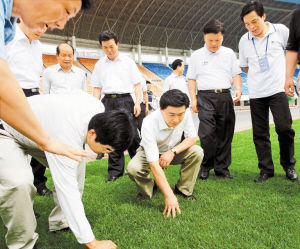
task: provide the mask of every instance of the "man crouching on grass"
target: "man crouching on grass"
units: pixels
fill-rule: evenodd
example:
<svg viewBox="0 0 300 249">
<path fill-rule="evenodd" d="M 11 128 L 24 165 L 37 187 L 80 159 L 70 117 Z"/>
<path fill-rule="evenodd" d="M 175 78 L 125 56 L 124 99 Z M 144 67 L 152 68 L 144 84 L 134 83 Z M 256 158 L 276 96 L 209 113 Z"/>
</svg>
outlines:
<svg viewBox="0 0 300 249">
<path fill-rule="evenodd" d="M 163 193 L 165 198 L 165 207 L 163 214 L 168 217 L 171 213 L 174 219 L 176 216 L 176 212 L 181 213 L 178 201 L 174 193 L 190 200 L 197 200 L 192 194 L 194 186 L 198 175 L 203 156 L 203 151 L 200 146 L 195 145 L 198 137 L 193 124 L 191 113 L 189 109 L 189 100 L 187 95 L 179 90 L 175 89 L 166 92 L 161 96 L 160 103 L 160 109 L 152 113 L 144 119 L 141 131 L 142 137 L 140 146 L 136 154 L 129 163 L 127 168 L 127 172 L 129 176 L 136 184 L 139 189 L 138 199 L 151 198 L 155 189 L 157 184 Z M 182 164 L 180 171 L 180 177 L 175 187 L 173 192 L 167 180 L 163 170 L 168 168 L 172 164 Z M 154 181 L 150 175 L 150 170 L 153 173 Z M 183 133 L 185 138 L 181 140 Z"/>
</svg>

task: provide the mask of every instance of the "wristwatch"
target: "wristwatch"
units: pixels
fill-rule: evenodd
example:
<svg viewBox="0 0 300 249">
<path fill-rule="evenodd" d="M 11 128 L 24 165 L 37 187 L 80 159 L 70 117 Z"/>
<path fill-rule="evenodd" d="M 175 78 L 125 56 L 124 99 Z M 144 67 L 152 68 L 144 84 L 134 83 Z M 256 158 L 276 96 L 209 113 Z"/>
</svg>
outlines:
<svg viewBox="0 0 300 249">
<path fill-rule="evenodd" d="M 175 154 L 173 155 L 177 155 L 177 153 L 175 149 L 173 148 L 170 150 Z"/>
</svg>

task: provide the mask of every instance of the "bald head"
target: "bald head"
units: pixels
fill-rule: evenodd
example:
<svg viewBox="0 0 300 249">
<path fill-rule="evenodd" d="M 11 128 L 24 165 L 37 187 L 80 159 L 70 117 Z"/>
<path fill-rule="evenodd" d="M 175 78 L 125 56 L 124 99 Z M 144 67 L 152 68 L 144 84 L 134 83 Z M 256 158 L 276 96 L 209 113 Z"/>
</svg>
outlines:
<svg viewBox="0 0 300 249">
<path fill-rule="evenodd" d="M 69 71 L 71 68 L 73 63 L 74 57 L 74 50 L 72 46 L 66 43 L 62 43 L 58 45 L 56 51 L 57 49 L 57 58 L 58 62 L 63 70 L 65 71 Z"/>
</svg>

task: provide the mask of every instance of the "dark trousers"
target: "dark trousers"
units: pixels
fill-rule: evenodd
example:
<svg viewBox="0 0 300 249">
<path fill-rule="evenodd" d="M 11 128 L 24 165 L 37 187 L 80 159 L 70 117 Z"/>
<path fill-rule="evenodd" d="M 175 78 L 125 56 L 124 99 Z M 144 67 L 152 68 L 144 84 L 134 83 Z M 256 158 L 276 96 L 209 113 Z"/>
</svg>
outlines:
<svg viewBox="0 0 300 249">
<path fill-rule="evenodd" d="M 137 126 L 136 119 L 133 113 L 134 107 L 134 103 L 132 98 L 129 94 L 129 96 L 126 96 L 118 98 L 104 97 L 102 101 L 105 107 L 105 111 L 118 110 L 122 110 L 128 112 L 132 117 L 135 122 L 133 122 L 133 130 L 135 131 L 134 138 L 132 143 L 128 148 L 128 152 L 131 158 L 136 154 L 136 151 L 139 146 L 140 140 L 140 138 L 137 130 Z M 124 153 L 125 152 L 116 150 L 116 151 L 109 153 L 108 166 L 108 170 L 109 176 L 113 176 L 118 177 L 123 175 L 124 171 L 125 160 L 124 157 Z"/>
<path fill-rule="evenodd" d="M 141 103 L 141 111 L 140 115 L 135 119 L 137 119 L 137 123 L 139 131 L 141 132 L 141 130 L 143 119 L 144 119 L 146 115 L 145 111 L 146 109 L 146 105 L 143 103 Z"/>
<path fill-rule="evenodd" d="M 41 186 L 46 184 L 47 178 L 44 176 L 46 168 L 36 160 L 37 159 L 32 158 L 30 164 L 31 165 L 34 177 L 34 186 L 36 187 Z M 32 91 L 31 89 L 23 89 L 23 91 L 26 97 L 30 97 L 35 95 L 39 95 L 39 93 L 36 89 L 36 91 Z"/>
<path fill-rule="evenodd" d="M 281 92 L 271 96 L 263 98 L 250 99 L 251 114 L 253 130 L 253 139 L 255 146 L 258 159 L 258 165 L 261 174 L 267 173 L 268 174 L 274 174 L 274 165 L 272 159 L 270 136 L 269 129 L 269 109 L 271 110 L 274 120 L 276 133 L 278 134 L 278 138 L 280 150 L 280 162 L 284 169 L 295 166 L 296 161 L 294 157 L 294 141 L 295 131 L 291 128 L 292 124 L 292 120 L 287 97 L 284 92 Z"/>
<path fill-rule="evenodd" d="M 233 105 L 233 101 L 230 93 L 218 93 L 198 91 L 197 102 L 199 112 L 198 115 L 200 121 L 198 133 L 202 147 L 204 151 L 204 158 L 201 165 L 203 171 L 207 171 L 214 169 L 215 172 L 222 173 L 228 172 L 228 168 L 231 163 L 231 145 L 234 132 L 235 120 L 235 115 Z"/>
</svg>

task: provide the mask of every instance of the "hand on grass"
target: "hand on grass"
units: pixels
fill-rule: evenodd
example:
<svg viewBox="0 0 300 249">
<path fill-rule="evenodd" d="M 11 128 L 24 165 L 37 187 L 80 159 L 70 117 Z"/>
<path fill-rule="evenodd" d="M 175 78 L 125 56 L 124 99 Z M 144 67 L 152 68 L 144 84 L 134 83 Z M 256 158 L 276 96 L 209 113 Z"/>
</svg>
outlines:
<svg viewBox="0 0 300 249">
<path fill-rule="evenodd" d="M 86 243 L 86 246 L 90 249 L 116 249 L 117 247 L 117 245 L 113 242 L 110 240 L 105 240 L 99 241 L 95 239 L 94 240 L 88 243 Z"/>
<path fill-rule="evenodd" d="M 70 158 L 76 161 L 81 161 L 81 158 L 79 157 L 87 157 L 88 154 L 87 151 L 76 149 L 70 146 L 63 143 L 58 140 L 51 137 L 49 137 L 48 141 L 43 145 L 38 145 L 38 146 L 41 150 L 56 154 L 65 156 Z"/>
<path fill-rule="evenodd" d="M 179 204 L 175 195 L 174 194 L 170 197 L 167 197 L 165 200 L 165 208 L 163 212 L 163 213 L 167 218 L 171 214 L 174 219 L 176 217 L 176 213 L 177 211 L 180 215 L 181 213 L 181 211 L 179 207 Z"/>
<path fill-rule="evenodd" d="M 175 155 L 171 150 L 168 151 L 162 154 L 160 158 L 159 157 L 159 162 L 160 166 L 164 169 L 167 169 L 170 164 L 172 161 Z"/>
</svg>

